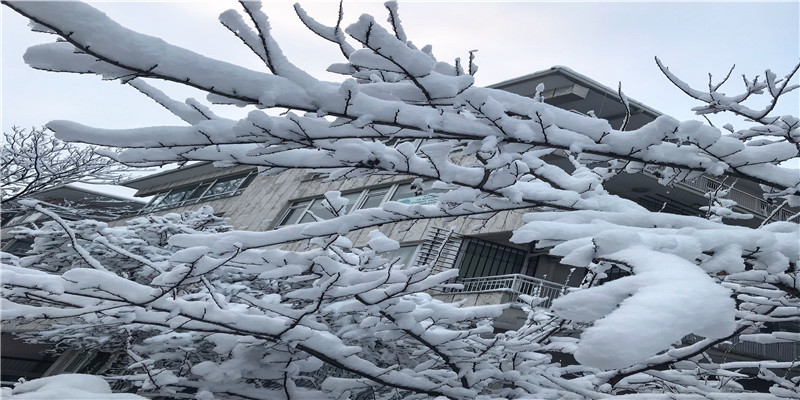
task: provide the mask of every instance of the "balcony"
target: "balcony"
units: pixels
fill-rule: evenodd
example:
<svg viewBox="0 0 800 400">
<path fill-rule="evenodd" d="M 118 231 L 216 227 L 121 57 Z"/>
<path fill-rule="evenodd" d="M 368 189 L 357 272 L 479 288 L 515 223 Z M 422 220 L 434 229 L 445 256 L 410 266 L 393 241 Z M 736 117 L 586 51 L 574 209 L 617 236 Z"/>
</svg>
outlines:
<svg viewBox="0 0 800 400">
<path fill-rule="evenodd" d="M 742 357 L 763 360 L 771 360 L 785 362 L 795 362 L 800 359 L 800 346 L 796 343 L 778 343 L 766 344 L 744 341 L 737 336 L 728 341 L 719 344 L 715 346 L 716 350 L 722 353 L 727 357 L 729 355 L 735 355 L 737 360 Z M 683 338 L 682 342 L 686 344 L 690 344 L 697 343 L 705 338 L 691 334 Z"/>
<path fill-rule="evenodd" d="M 520 298 L 525 295 L 541 298 L 542 302 L 537 305 L 548 309 L 552 304 L 552 300 L 567 292 L 568 286 L 520 274 L 465 278 L 460 278 L 455 283 L 460 284 L 462 288 L 447 288 L 441 293 L 476 294 L 503 293 L 502 300 L 507 303 L 519 304 L 527 303 Z M 482 301 L 478 302 L 484 304 L 490 304 Z M 488 296 L 482 296 L 488 300 Z"/>
<path fill-rule="evenodd" d="M 781 207 L 779 210 L 779 205 L 772 204 L 760 197 L 735 188 L 731 188 L 725 198 L 735 201 L 739 207 L 746 211 L 762 217 L 762 218 L 771 217 L 771 221 L 786 221 L 793 217 L 795 213 L 788 209 Z M 682 187 L 692 189 L 701 194 L 717 191 L 724 185 L 721 182 L 704 175 L 691 181 L 680 182 L 678 185 Z"/>
<path fill-rule="evenodd" d="M 536 306 L 549 309 L 555 299 L 575 288 L 569 286 L 519 273 L 483 276 L 463 276 L 452 281 L 450 286 L 439 290 L 431 294 L 437 299 L 448 302 L 463 301 L 465 306 L 474 306 L 500 304 L 509 304 L 518 306 L 507 308 L 501 316 L 496 319 L 494 325 L 499 330 L 515 330 L 522 326 L 527 318 L 527 313 L 520 306 L 526 303 L 521 296 L 526 295 L 541 299 Z M 447 269 L 463 269 L 465 262 L 470 260 L 464 255 L 467 251 L 462 244 L 484 242 L 480 239 L 466 237 L 449 230 L 434 228 L 428 231 L 426 242 L 421 245 L 415 261 L 416 264 L 432 264 L 435 272 Z M 746 359 L 789 361 L 800 360 L 800 343 L 784 343 L 766 344 L 744 341 L 737 336 L 728 341 L 716 345 L 713 354 L 737 360 Z M 688 335 L 681 340 L 687 345 L 701 341 L 701 337 L 694 335 Z M 490 264 L 496 262 L 496 258 L 484 257 L 479 259 Z M 466 268 L 472 270 L 476 268 Z"/>
</svg>

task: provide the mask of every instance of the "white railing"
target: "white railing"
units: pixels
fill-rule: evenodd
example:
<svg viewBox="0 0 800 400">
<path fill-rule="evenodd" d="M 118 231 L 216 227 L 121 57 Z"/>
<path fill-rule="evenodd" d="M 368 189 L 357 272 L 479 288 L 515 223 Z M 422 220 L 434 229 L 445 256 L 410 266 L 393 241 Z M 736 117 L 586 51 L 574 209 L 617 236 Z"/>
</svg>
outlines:
<svg viewBox="0 0 800 400">
<path fill-rule="evenodd" d="M 495 292 L 500 291 L 509 293 L 513 296 L 509 301 L 513 303 L 522 302 L 519 295 L 528 295 L 546 299 L 539 305 L 548 309 L 551 305 L 553 300 L 566 292 L 567 286 L 521 274 L 504 275 L 466 278 L 459 279 L 455 282 L 464 286 L 459 289 L 448 289 L 447 293 L 472 293 Z"/>
<path fill-rule="evenodd" d="M 731 188 L 728 193 L 727 198 L 736 202 L 741 207 L 750 212 L 766 217 L 770 215 L 778 206 L 769 203 L 762 198 L 734 188 Z M 691 181 L 680 182 L 679 185 L 686 186 L 697 190 L 704 194 L 719 189 L 723 183 L 703 175 L 696 179 Z M 787 221 L 794 213 L 786 209 L 782 209 L 774 216 L 772 221 Z"/>
</svg>

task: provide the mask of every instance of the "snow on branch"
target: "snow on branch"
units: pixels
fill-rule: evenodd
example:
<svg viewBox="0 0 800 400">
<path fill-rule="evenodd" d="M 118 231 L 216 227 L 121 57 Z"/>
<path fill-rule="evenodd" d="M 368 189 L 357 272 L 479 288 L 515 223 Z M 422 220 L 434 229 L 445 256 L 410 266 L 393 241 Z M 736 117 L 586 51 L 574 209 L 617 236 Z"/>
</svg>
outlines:
<svg viewBox="0 0 800 400">
<path fill-rule="evenodd" d="M 43 129 L 33 128 L 29 130 L 12 126 L 11 131 L 3 132 L 2 160 L 0 166 L 2 170 L 2 205 L 9 208 L 14 201 L 41 191 L 73 182 L 103 183 L 114 184 L 124 179 L 127 168 L 102 155 L 91 147 L 83 147 L 61 141 Z"/>
<path fill-rule="evenodd" d="M 363 137 L 362 133 L 391 128 L 401 130 L 400 134 L 417 131 L 432 138 L 479 140 L 491 135 L 501 135 L 504 144 L 541 146 L 563 150 L 580 149 L 583 153 L 714 175 L 726 174 L 754 181 L 796 194 L 800 180 L 793 172 L 775 168 L 774 164 L 797 156 L 797 147 L 793 143 L 773 143 L 768 146 L 751 147 L 734 138 L 722 136 L 714 129 L 700 129 L 663 117 L 635 132 L 635 137 L 657 136 L 658 142 L 628 139 L 634 134 L 582 120 L 589 119 L 533 100 L 492 89 L 473 87 L 471 75 L 457 75 L 457 67 L 433 59 L 429 53 L 409 47 L 368 17 L 344 29 L 366 47 L 349 53 L 350 72 L 357 84 L 346 81 L 340 84 L 316 81 L 289 64 L 269 34 L 268 25 L 259 8 L 246 4 L 247 13 L 257 20 L 260 48 L 270 49 L 272 62 L 282 61 L 276 75 L 265 74 L 211 59 L 122 28 L 87 6 L 60 5 L 43 7 L 37 3 L 8 2 L 15 10 L 62 34 L 66 41 L 32 48 L 26 57 L 31 66 L 57 71 L 92 72 L 123 80 L 145 77 L 177 82 L 203 90 L 215 101 L 294 109 L 310 113 L 301 118 L 310 120 L 327 114 L 342 119 L 331 126 L 355 123 L 352 138 Z M 468 119 L 462 111 L 464 104 L 486 104 L 488 98 L 500 103 L 500 113 L 486 118 Z M 536 128 L 537 115 L 553 114 L 551 124 L 559 135 L 544 135 Z M 685 85 L 678 85 L 695 97 L 711 100 L 710 95 L 691 90 Z M 779 94 L 792 89 L 787 80 L 775 84 Z M 186 147 L 172 149 L 174 156 L 162 162 L 170 162 L 186 152 Z M 774 126 L 794 126 L 791 121 L 778 118 Z M 766 88 L 767 82 L 755 84 L 750 93 Z M 89 19 L 92 24 L 71 24 L 66 21 Z M 125 52 L 114 49 L 119 43 L 127 43 Z M 173 128 L 159 127 L 159 137 Z M 70 134 L 70 140 L 90 140 Z M 244 41 L 254 47 L 255 36 Z M 194 142 L 194 148 L 207 144 Z"/>
<path fill-rule="evenodd" d="M 723 218 L 738 217 L 726 186 L 709 195 L 706 218 L 655 212 L 606 191 L 606 182 L 624 173 L 648 173 L 667 186 L 708 175 L 761 184 L 766 197 L 792 208 L 800 205 L 800 174 L 779 164 L 798 157 L 798 117 L 770 115 L 778 99 L 796 89 L 797 68 L 781 79 L 768 70 L 764 78 L 744 79 L 745 93 L 732 97 L 717 92 L 733 72 L 716 84 L 709 76 L 708 91 L 692 88 L 656 59 L 663 74 L 686 94 L 704 103 L 697 113 L 731 112 L 752 119 L 760 126 L 727 134 L 712 126 L 665 116 L 629 131 L 630 104 L 620 85 L 618 95 L 627 112 L 622 126 L 548 105 L 541 84 L 532 98 L 475 85 L 474 50 L 466 67 L 437 60 L 428 46 L 418 49 L 407 40 L 396 3 L 387 2 L 388 26 L 365 14 L 346 27 L 342 3 L 334 26 L 323 25 L 295 5 L 300 22 L 324 40 L 337 44 L 346 60 L 328 68 L 345 76 L 341 82 L 325 82 L 298 68 L 282 53 L 259 3 L 243 1 L 219 20 L 264 62 L 266 73 L 223 62 L 126 29 L 85 3 L 2 2 L 33 21 L 37 31 L 58 35 L 57 42 L 31 47 L 24 58 L 34 68 L 60 72 L 89 73 L 128 84 L 180 117 L 187 125 L 110 130 L 57 120 L 46 125 L 62 140 L 122 148 L 114 159 L 135 166 L 195 161 L 257 166 L 264 175 L 308 168 L 329 172 L 331 181 L 383 173 L 437 181 L 438 204 L 385 203 L 381 207 L 341 213 L 347 203 L 342 193 L 328 192 L 322 204 L 335 218 L 262 232 L 233 231 L 208 205 L 192 212 L 140 217 L 113 226 L 95 221 L 67 221 L 40 205 L 32 205 L 54 221 L 18 232 L 34 239 L 30 257 L 3 256 L 3 318 L 52 323 L 31 338 L 106 351 L 126 349 L 129 379 L 154 396 L 196 392 L 198 398 L 262 399 L 285 398 L 493 398 L 598 399 L 633 393 L 643 398 L 717 398 L 798 398 L 798 377 L 773 371 L 796 368 L 783 362 L 730 362 L 719 358 L 722 347 L 735 338 L 762 343 L 792 343 L 797 336 L 766 331 L 770 325 L 800 322 L 798 223 L 768 220 L 756 228 L 730 225 Z M 393 253 L 400 245 L 376 230 L 365 247 L 354 245 L 347 232 L 422 219 L 484 218 L 520 208 L 528 211 L 511 241 L 558 257 L 560 262 L 588 272 L 580 289 L 562 291 L 549 310 L 534 296 L 525 296 L 527 320 L 518 330 L 501 332 L 493 324 L 509 305 L 467 306 L 465 302 L 447 303 L 435 298 L 459 287 L 457 270 L 435 271 L 433 264 L 402 265 Z M 210 103 L 250 107 L 239 121 L 219 116 L 199 100 L 173 101 L 157 88 L 158 81 L 174 82 L 204 91 Z M 741 102 L 758 94 L 769 97 L 765 110 L 750 110 Z M 744 386 L 751 377 L 767 382 L 772 392 L 753 394 Z M 278 247 L 300 241 L 307 247 Z M 626 276 L 610 281 L 611 270 Z"/>
</svg>

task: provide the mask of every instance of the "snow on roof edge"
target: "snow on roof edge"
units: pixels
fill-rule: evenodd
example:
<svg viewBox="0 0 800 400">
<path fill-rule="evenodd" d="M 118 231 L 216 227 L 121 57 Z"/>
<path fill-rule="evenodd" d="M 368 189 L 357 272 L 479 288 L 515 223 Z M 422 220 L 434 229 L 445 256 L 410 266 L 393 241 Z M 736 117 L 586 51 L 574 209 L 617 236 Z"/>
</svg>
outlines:
<svg viewBox="0 0 800 400">
<path fill-rule="evenodd" d="M 119 200 L 145 204 L 148 200 L 119 193 L 115 193 L 103 190 L 100 186 L 110 186 L 121 189 L 130 189 L 120 185 L 112 185 L 96 184 L 80 182 L 74 182 L 52 188 L 40 193 L 45 193 L 48 191 L 56 190 L 62 188 L 66 188 L 80 191 L 88 193 L 107 197 Z"/>
</svg>

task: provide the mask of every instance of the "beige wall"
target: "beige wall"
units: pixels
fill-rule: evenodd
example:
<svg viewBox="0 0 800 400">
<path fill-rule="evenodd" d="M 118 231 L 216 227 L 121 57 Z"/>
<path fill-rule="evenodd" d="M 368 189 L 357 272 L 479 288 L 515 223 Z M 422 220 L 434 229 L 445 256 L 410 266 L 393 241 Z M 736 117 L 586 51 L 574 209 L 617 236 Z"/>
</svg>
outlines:
<svg viewBox="0 0 800 400">
<path fill-rule="evenodd" d="M 274 176 L 259 175 L 253 181 L 240 195 L 160 211 L 156 213 L 179 212 L 195 209 L 203 205 L 211 205 L 217 213 L 222 213 L 236 229 L 256 231 L 262 231 L 272 229 L 292 202 L 299 199 L 318 197 L 331 190 L 337 190 L 344 192 L 411 181 L 409 176 L 373 175 L 366 177 L 330 182 L 325 182 L 321 179 L 308 179 L 310 175 L 303 170 L 290 170 Z M 449 222 L 442 219 L 410 221 L 384 225 L 378 229 L 386 235 L 402 243 L 422 241 L 429 226 L 452 227 L 458 233 L 471 235 L 510 231 L 521 225 L 522 211 L 501 212 L 487 221 L 458 218 Z M 220 168 L 220 171 L 205 175 L 200 179 L 177 180 L 170 184 L 143 189 L 142 192 L 151 193 L 229 174 L 248 169 L 243 167 Z M 368 233 L 371 229 L 352 232 L 349 236 L 358 245 L 366 243 Z M 474 230 L 479 224 L 481 229 Z"/>
</svg>

